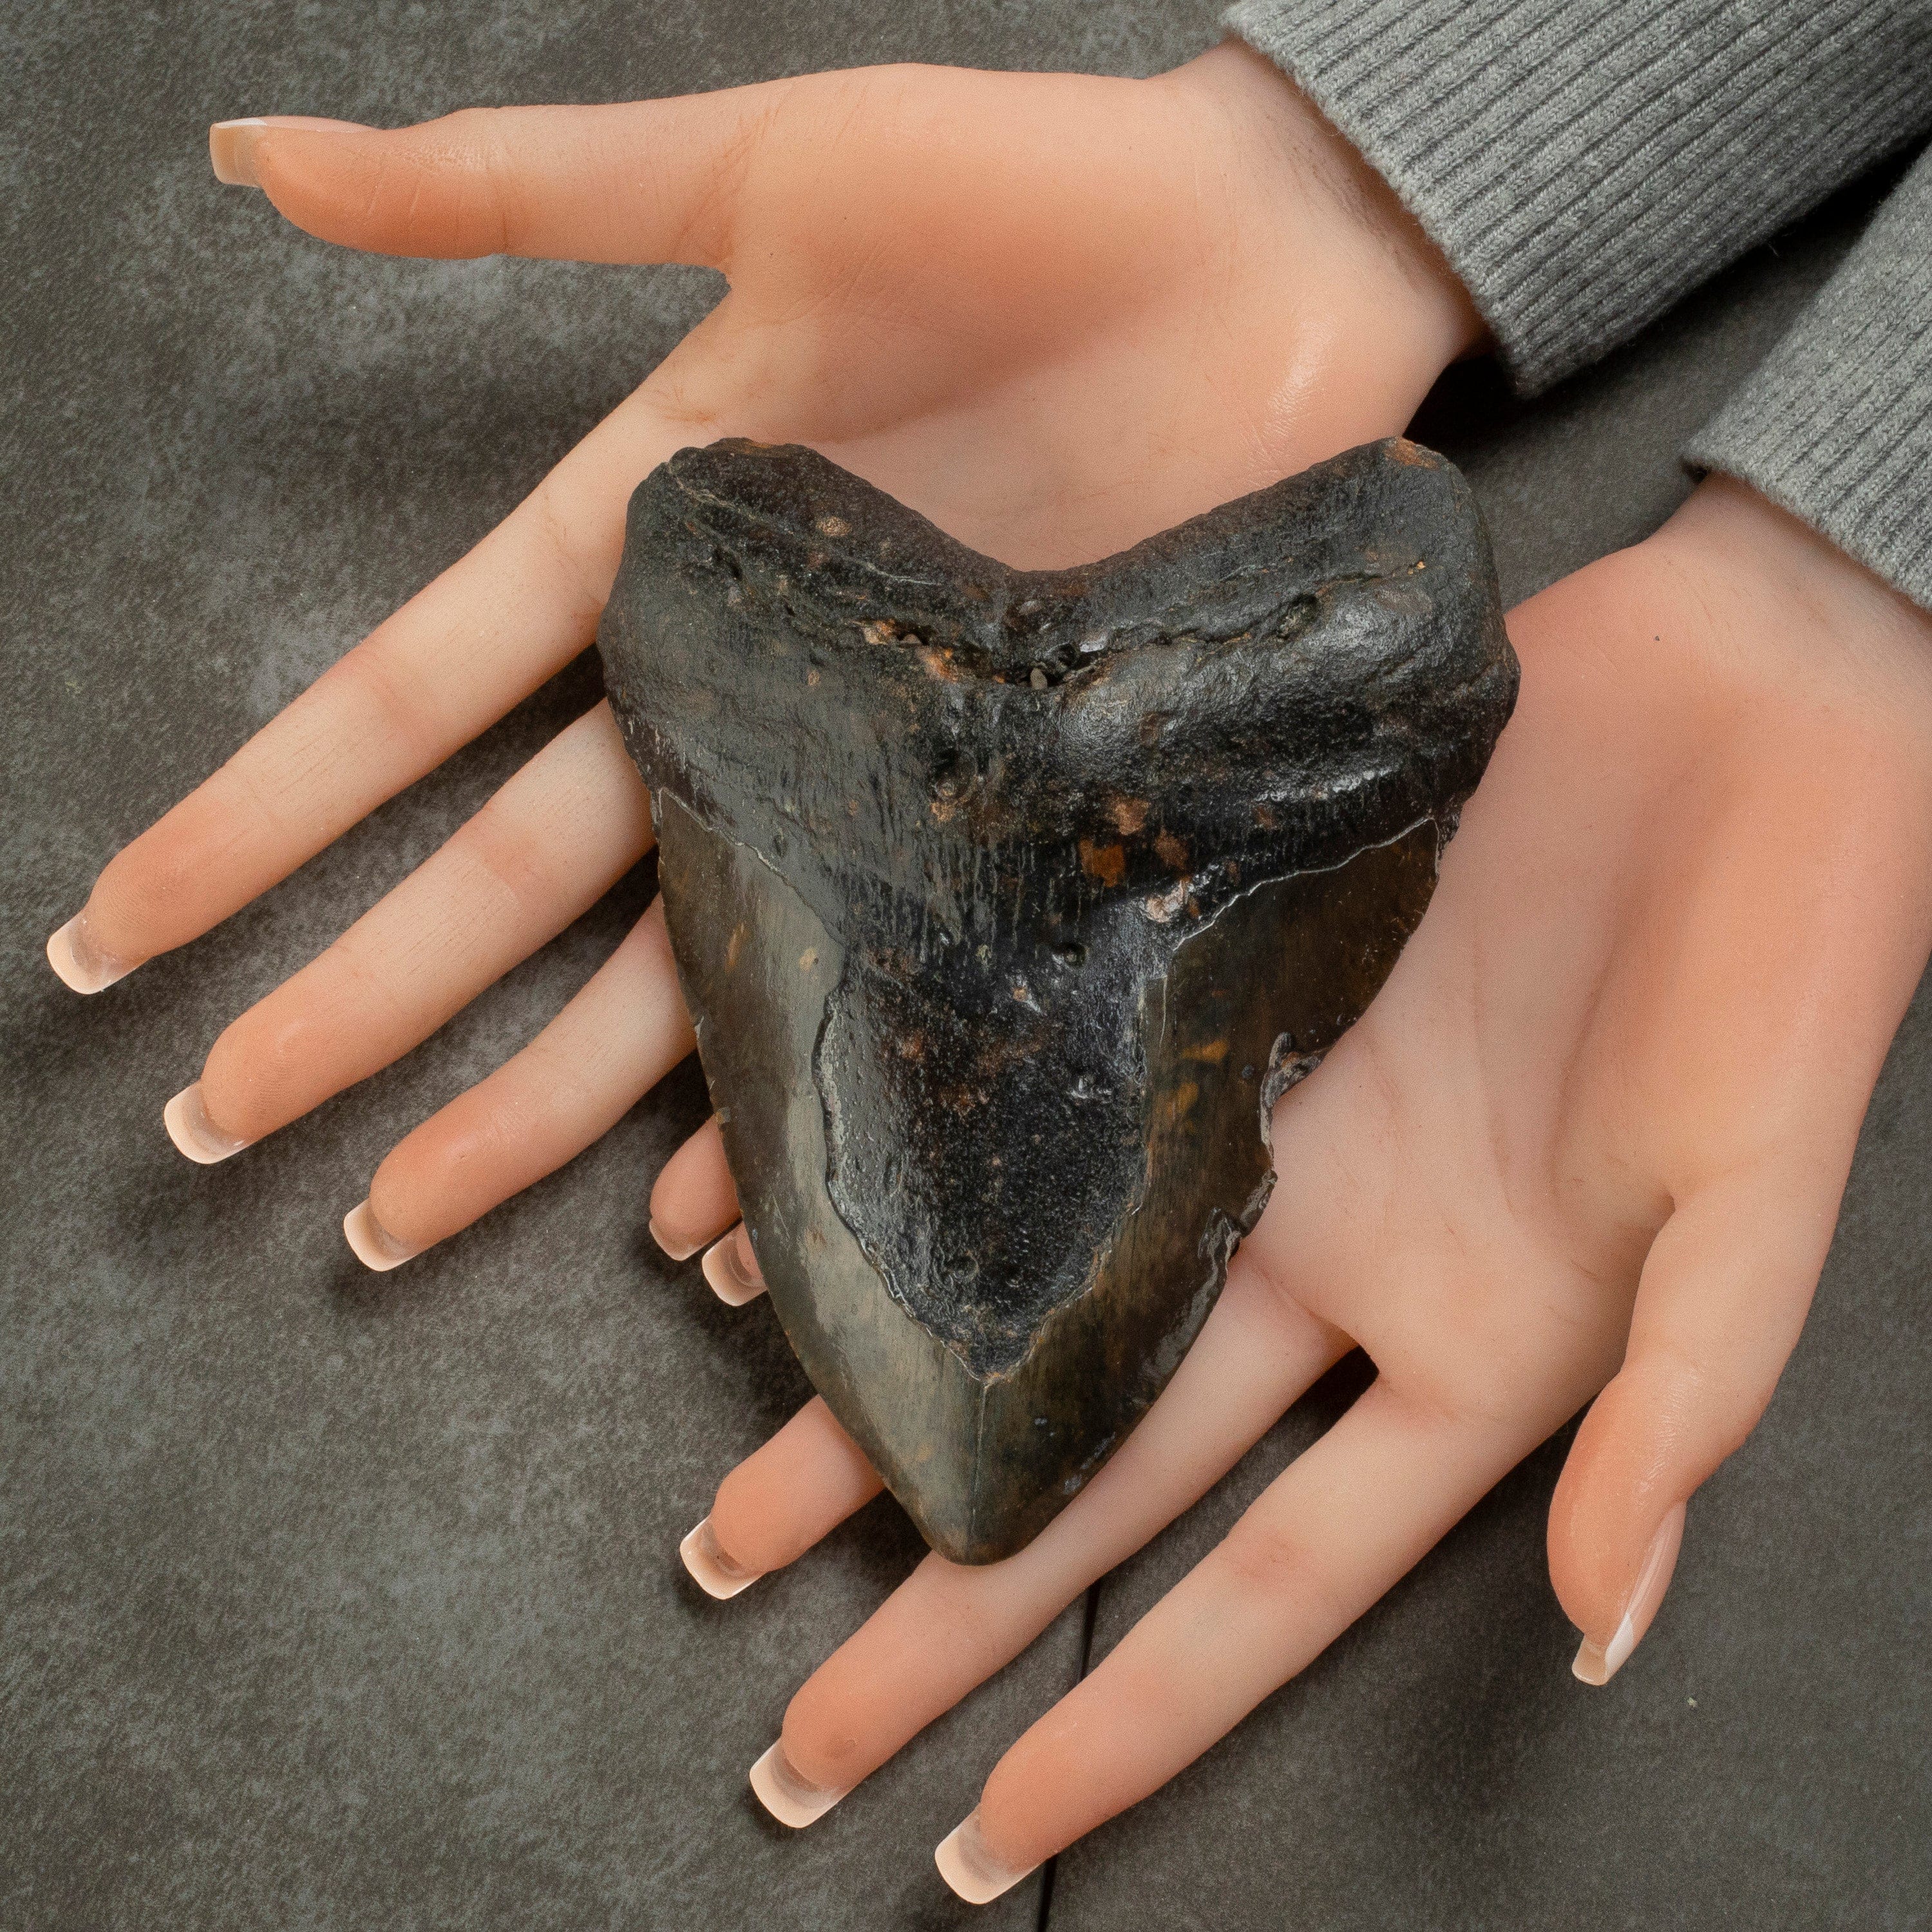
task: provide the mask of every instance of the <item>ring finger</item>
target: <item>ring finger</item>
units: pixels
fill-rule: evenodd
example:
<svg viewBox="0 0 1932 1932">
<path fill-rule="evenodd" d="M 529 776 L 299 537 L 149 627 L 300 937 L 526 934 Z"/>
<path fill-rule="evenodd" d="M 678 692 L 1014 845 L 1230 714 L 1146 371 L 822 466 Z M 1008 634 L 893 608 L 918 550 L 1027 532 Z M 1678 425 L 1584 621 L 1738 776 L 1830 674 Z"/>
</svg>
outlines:
<svg viewBox="0 0 1932 1932">
<path fill-rule="evenodd" d="M 414 1130 L 380 1165 L 367 1198 L 346 1217 L 344 1232 L 357 1256 L 378 1271 L 392 1268 L 464 1227 L 587 1149 L 693 1048 L 693 1032 L 677 986 L 661 899 L 655 902 L 604 966 L 532 1042 L 495 1072 Z"/>
<path fill-rule="evenodd" d="M 399 1058 L 586 910 L 650 848 L 652 837 L 648 795 L 624 750 L 608 705 L 600 704 L 526 765 L 440 851 L 383 898 L 326 951 L 227 1028 L 210 1052 L 200 1078 L 168 1103 L 166 1126 L 183 1154 L 203 1162 L 225 1158 Z"/>
</svg>

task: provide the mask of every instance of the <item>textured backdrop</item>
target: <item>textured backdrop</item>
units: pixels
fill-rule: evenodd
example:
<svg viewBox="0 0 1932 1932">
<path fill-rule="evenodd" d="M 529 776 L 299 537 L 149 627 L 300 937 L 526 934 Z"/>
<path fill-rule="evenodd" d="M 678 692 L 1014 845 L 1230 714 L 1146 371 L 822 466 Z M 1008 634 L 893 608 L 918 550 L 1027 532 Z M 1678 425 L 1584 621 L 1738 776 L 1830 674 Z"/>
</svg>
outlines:
<svg viewBox="0 0 1932 1932">
<path fill-rule="evenodd" d="M 650 895 L 648 868 L 404 1063 L 226 1166 L 194 1168 L 167 1145 L 159 1114 L 226 1020 L 313 955 L 596 692 L 587 662 L 224 928 L 90 1002 L 65 994 L 40 955 L 100 862 L 500 514 L 701 315 L 717 284 L 692 272 L 374 260 L 328 249 L 208 174 L 206 124 L 262 110 L 403 122 L 469 103 L 621 99 L 886 58 L 1153 71 L 1213 38 L 1209 5 L 919 0 L 777 8 L 752 0 L 232 4 L 8 0 L 0 14 L 0 394 L 4 394 L 0 904 L 0 1925 L 54 1932 L 140 1928 L 914 1928 L 967 1923 L 930 1864 L 1006 1742 L 1108 1645 L 1360 1384 L 1346 1364 L 1192 1517 L 1061 1619 L 1020 1662 L 801 1837 L 766 1821 L 743 1784 L 794 1686 L 913 1563 L 916 1542 L 889 1501 L 734 1604 L 704 1598 L 674 1555 L 720 1477 L 806 1393 L 767 1310 L 728 1311 L 644 1235 L 649 1178 L 704 1108 L 689 1066 L 572 1167 L 394 1276 L 362 1271 L 338 1227 L 393 1139 L 524 1041 L 596 966 Z M 976 1918 L 988 1928 L 1911 1927 L 1932 1918 L 1926 1323 L 1932 1016 L 1921 999 L 1874 1106 L 1818 1310 L 1766 1426 L 1698 1499 L 1669 1603 L 1636 1661 L 1606 1694 L 1582 1690 L 1542 1564 L 1542 1520 L 1562 1444 L 1535 1457 L 1332 1652 L 1174 1785 Z M 1684 490 L 1670 452 L 1815 287 L 1872 203 L 1869 186 L 1744 265 L 1610 364 L 1524 410 L 1480 368 L 1456 372 L 1420 427 L 1470 469 L 1514 598 L 1654 526 Z"/>
</svg>

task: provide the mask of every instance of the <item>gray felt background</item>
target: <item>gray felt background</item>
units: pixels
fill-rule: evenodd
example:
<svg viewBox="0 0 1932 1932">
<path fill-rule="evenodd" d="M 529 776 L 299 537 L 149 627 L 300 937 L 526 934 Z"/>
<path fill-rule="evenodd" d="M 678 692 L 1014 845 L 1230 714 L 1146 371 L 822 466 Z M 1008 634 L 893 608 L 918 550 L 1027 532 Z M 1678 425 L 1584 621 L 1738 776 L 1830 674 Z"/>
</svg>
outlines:
<svg viewBox="0 0 1932 1932">
<path fill-rule="evenodd" d="M 10 0 L 0 11 L 0 376 L 4 400 L 0 1105 L 0 1927 L 69 1932 L 128 1928 L 915 1928 L 968 1923 L 929 1861 L 1004 1744 L 1082 1669 L 1087 1621 L 1076 1606 L 1017 1664 L 801 1837 L 766 1821 L 743 1784 L 794 1686 L 913 1563 L 916 1544 L 892 1504 L 875 1504 L 808 1560 L 728 1606 L 701 1597 L 674 1556 L 722 1474 L 803 1399 L 804 1384 L 763 1306 L 734 1314 L 644 1235 L 647 1181 L 705 1106 L 691 1066 L 574 1166 L 398 1276 L 371 1277 L 346 1252 L 338 1223 L 392 1141 L 532 1034 L 646 902 L 649 868 L 403 1064 L 225 1166 L 195 1169 L 167 1145 L 159 1112 L 221 1028 L 421 859 L 597 688 L 586 663 L 222 930 L 90 1002 L 65 994 L 40 956 L 99 864 L 508 507 L 704 311 L 716 285 L 691 273 L 364 260 L 307 239 L 208 172 L 210 119 L 278 110 L 398 123 L 472 102 L 622 98 L 886 58 L 1152 71 L 1213 38 L 1211 4 L 884 0 L 776 8 L 747 0 L 137 5 L 128 0 Z M 1542 1519 L 1563 1444 L 1535 1457 L 1330 1654 L 1171 1787 L 980 1916 L 987 1928 L 1888 1927 L 1932 1923 L 1932 1699 L 1928 1688 L 1927 1207 L 1932 1012 L 1909 1018 L 1872 1111 L 1819 1308 L 1766 1425 L 1697 1501 L 1669 1605 L 1636 1661 L 1606 1694 L 1581 1690 L 1542 1564 Z M 1872 204 L 1870 185 L 1734 272 L 1613 363 L 1524 410 L 1478 368 L 1444 386 L 1420 430 L 1469 466 L 1515 596 L 1654 526 L 1684 488 L 1671 452 L 1815 288 Z M 1090 1647 L 1099 1655 L 1360 1383 L 1346 1364 L 1195 1515 L 1094 1593 Z"/>
</svg>

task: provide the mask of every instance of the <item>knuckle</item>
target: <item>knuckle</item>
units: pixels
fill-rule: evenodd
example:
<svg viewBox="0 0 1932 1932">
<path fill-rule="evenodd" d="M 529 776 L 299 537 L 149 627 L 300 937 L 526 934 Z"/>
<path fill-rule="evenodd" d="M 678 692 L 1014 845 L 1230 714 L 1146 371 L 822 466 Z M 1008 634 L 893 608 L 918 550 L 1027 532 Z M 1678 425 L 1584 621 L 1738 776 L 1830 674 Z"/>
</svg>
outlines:
<svg viewBox="0 0 1932 1932">
<path fill-rule="evenodd" d="M 454 111 L 416 130 L 412 158 L 418 166 L 470 186 L 476 182 L 491 188 L 501 179 L 507 151 L 501 109 L 470 106 Z"/>
<path fill-rule="evenodd" d="M 365 717 L 376 734 L 411 756 L 426 756 L 440 748 L 434 726 L 437 713 L 435 700 L 400 651 L 385 647 L 379 639 L 371 639 L 344 656 L 316 684 L 317 692 L 332 687 L 350 709 Z"/>
<path fill-rule="evenodd" d="M 1620 1424 L 1636 1439 L 1677 1444 L 1699 1468 L 1707 1469 L 1741 1446 L 1761 1418 L 1775 1389 L 1779 1366 L 1747 1357 L 1742 1351 L 1726 1351 L 1721 1358 L 1668 1344 L 1649 1348 L 1617 1378 L 1628 1396 L 1618 1406 Z"/>
<path fill-rule="evenodd" d="M 549 914 L 563 895 L 556 863 L 559 855 L 548 849 L 544 840 L 498 800 L 487 805 L 453 836 L 451 846 L 484 872 L 507 898 L 512 911 L 524 918 L 542 918 Z"/>
<path fill-rule="evenodd" d="M 466 107 L 407 131 L 394 150 L 386 155 L 374 200 L 376 208 L 386 209 L 395 230 L 413 251 L 473 256 L 502 251 L 506 247 L 502 194 L 506 180 L 500 110 Z"/>
<path fill-rule="evenodd" d="M 489 232 L 486 238 L 496 253 L 524 254 L 537 242 L 537 209 L 526 187 L 527 169 L 511 137 L 511 129 L 501 110 L 470 110 L 480 116 L 470 132 L 471 174 L 482 193 L 476 218 Z"/>
<path fill-rule="evenodd" d="M 503 110 L 473 105 L 455 110 L 428 124 L 425 132 L 442 137 L 442 144 L 452 156 L 473 158 L 488 154 L 499 142 Z"/>
<path fill-rule="evenodd" d="M 1215 1552 L 1212 1560 L 1222 1580 L 1238 1592 L 1273 1600 L 1326 1604 L 1334 1597 L 1333 1586 L 1318 1549 L 1291 1526 L 1249 1517 L 1238 1523 Z"/>
</svg>

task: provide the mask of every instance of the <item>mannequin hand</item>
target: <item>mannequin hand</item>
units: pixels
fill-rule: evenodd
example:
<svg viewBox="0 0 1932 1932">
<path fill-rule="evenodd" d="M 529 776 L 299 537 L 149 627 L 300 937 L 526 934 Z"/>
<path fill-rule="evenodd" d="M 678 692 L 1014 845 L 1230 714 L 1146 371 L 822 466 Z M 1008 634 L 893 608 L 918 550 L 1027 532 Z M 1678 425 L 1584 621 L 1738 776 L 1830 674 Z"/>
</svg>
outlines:
<svg viewBox="0 0 1932 1932">
<path fill-rule="evenodd" d="M 1150 82 L 902 68 L 815 76 L 706 96 L 602 108 L 474 111 L 394 134 L 304 122 L 225 124 L 212 143 L 224 176 L 257 183 L 284 214 L 320 236 L 365 248 L 446 257 L 488 254 L 715 265 L 732 284 L 720 307 L 482 544 L 412 601 L 108 867 L 49 956 L 83 992 L 208 930 L 488 725 L 589 644 L 616 569 L 631 489 L 674 449 L 728 435 L 811 442 L 982 549 L 1024 566 L 1094 558 L 1356 443 L 1401 430 L 1438 371 L 1480 333 L 1467 300 L 1384 189 L 1270 66 L 1232 44 Z M 602 705 L 543 752 L 446 847 L 305 969 L 226 1029 L 168 1121 L 184 1153 L 220 1159 L 397 1058 L 592 904 L 650 844 L 649 802 Z M 586 1147 L 692 1047 L 657 908 L 526 1051 L 410 1136 L 384 1162 L 348 1229 L 364 1258 L 385 1266 L 446 1236 Z M 735 1211 L 716 1184 L 715 1132 L 669 1167 L 652 1201 L 662 1240 L 681 1255 Z"/>
<path fill-rule="evenodd" d="M 1089 1584 L 1200 1496 L 1352 1344 L 1372 1358 L 1378 1378 L 1343 1419 L 1272 1484 L 1220 1546 L 1002 1760 L 940 1864 L 968 1897 L 986 1897 L 1178 1772 L 1367 1609 L 1510 1468 L 1594 1396 L 1557 1488 L 1550 1523 L 1550 1568 L 1562 1606 L 1586 1634 L 1576 1674 L 1601 1683 L 1647 1630 L 1674 1563 L 1688 1497 L 1756 1424 L 1798 1333 L 1827 1249 L 1858 1128 L 1884 1054 L 1932 946 L 1932 619 L 1742 485 L 1713 479 L 1652 540 L 1579 572 L 1514 614 L 1524 675 L 1519 710 L 1446 856 L 1436 900 L 1370 1012 L 1275 1116 L 1279 1186 L 1198 1342 L 1141 1427 L 1064 1514 L 1020 1556 L 977 1570 L 931 1557 L 792 1700 L 778 1749 L 754 1780 L 781 1816 L 802 1823 L 1021 1649 Z M 794 1558 L 868 1492 L 850 1444 L 816 1402 L 726 1480 L 700 1541 L 740 1580 Z"/>
</svg>

